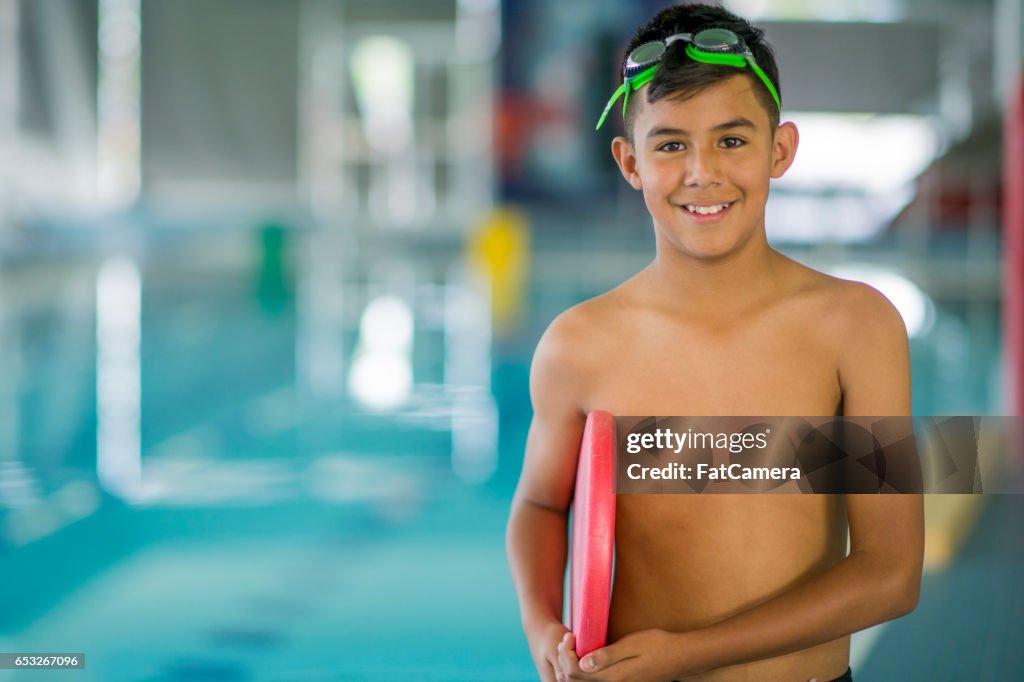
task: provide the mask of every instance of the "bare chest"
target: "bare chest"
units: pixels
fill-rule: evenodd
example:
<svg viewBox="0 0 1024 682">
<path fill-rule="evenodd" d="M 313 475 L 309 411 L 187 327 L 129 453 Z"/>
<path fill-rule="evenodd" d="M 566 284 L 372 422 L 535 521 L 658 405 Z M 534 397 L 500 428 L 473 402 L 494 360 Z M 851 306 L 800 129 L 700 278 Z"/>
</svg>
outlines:
<svg viewBox="0 0 1024 682">
<path fill-rule="evenodd" d="M 761 321 L 726 327 L 674 325 L 652 325 L 647 328 L 623 330 L 614 350 L 607 353 L 604 370 L 595 374 L 591 385 L 589 409 L 603 409 L 619 415 L 833 415 L 840 409 L 841 397 L 835 350 L 817 334 L 793 320 Z"/>
</svg>

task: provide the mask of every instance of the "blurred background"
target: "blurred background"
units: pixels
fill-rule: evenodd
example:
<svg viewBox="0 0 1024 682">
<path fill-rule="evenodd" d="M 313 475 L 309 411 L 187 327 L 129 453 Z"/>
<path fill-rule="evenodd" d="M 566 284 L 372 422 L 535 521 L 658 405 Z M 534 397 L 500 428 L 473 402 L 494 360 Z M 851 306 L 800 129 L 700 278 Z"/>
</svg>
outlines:
<svg viewBox="0 0 1024 682">
<path fill-rule="evenodd" d="M 526 379 L 535 342 L 557 312 L 621 283 L 652 259 L 654 240 L 642 199 L 622 181 L 607 149 L 621 122 L 593 131 L 632 32 L 668 2 L 604 0 L 0 0 L 0 652 L 86 652 L 87 669 L 57 673 L 0 672 L 0 680 L 528 680 L 534 676 L 506 563 L 503 534 L 531 414 Z M 723 5 L 762 26 L 779 55 L 785 118 L 799 125 L 802 146 L 789 174 L 773 184 L 766 229 L 774 247 L 815 268 L 875 285 L 901 309 L 911 337 L 915 414 L 1012 415 L 1019 400 L 1024 132 L 1024 11 L 1021 0 L 733 0 Z M 1024 505 L 1020 496 L 928 496 L 928 567 L 919 608 L 906 618 L 856 636 L 854 674 L 864 680 L 996 680 L 1023 668 L 1024 586 Z"/>
</svg>

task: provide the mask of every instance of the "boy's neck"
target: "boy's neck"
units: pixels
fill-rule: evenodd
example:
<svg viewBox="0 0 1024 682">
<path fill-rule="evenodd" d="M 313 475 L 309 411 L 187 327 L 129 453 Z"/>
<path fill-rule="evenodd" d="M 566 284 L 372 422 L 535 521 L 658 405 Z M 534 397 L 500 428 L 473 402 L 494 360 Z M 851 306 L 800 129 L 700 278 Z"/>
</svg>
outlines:
<svg viewBox="0 0 1024 682">
<path fill-rule="evenodd" d="M 676 307 L 686 312 L 700 314 L 720 314 L 742 309 L 771 296 L 781 281 L 782 260 L 777 252 L 768 245 L 762 233 L 751 238 L 749 242 L 735 252 L 717 259 L 699 259 L 681 252 L 670 245 L 658 244 L 656 258 L 645 270 L 654 295 L 659 304 Z"/>
</svg>

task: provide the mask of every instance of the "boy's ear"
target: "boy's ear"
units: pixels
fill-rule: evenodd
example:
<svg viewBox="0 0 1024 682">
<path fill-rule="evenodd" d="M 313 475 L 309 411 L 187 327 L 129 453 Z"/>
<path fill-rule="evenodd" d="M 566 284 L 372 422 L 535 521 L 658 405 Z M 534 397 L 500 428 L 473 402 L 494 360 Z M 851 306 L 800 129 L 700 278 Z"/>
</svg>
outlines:
<svg viewBox="0 0 1024 682">
<path fill-rule="evenodd" d="M 642 183 L 640 175 L 638 172 L 638 164 L 634 148 L 627 138 L 622 136 L 617 136 L 612 140 L 611 149 L 612 153 L 623 176 L 626 180 L 635 190 L 642 190 Z"/>
<path fill-rule="evenodd" d="M 776 179 L 782 177 L 794 161 L 799 142 L 799 133 L 795 124 L 789 120 L 780 124 L 774 133 L 772 152 L 772 163 L 770 177 Z"/>
</svg>

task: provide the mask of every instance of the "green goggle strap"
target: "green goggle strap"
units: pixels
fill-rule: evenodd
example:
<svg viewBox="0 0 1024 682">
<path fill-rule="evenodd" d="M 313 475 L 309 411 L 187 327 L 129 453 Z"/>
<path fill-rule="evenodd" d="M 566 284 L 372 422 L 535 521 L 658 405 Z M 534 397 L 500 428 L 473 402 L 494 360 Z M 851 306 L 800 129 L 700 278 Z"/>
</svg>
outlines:
<svg viewBox="0 0 1024 682">
<path fill-rule="evenodd" d="M 780 98 L 775 88 L 768 77 L 752 58 L 747 60 L 748 61 L 753 71 L 756 73 L 767 88 L 775 101 L 781 115 L 781 103 Z"/>
<path fill-rule="evenodd" d="M 634 91 L 638 89 L 649 82 L 653 77 L 658 65 L 655 64 L 635 75 L 634 77 L 622 83 L 609 100 L 595 128 L 599 130 L 605 119 L 620 96 L 624 95 L 623 106 L 623 116 L 625 116 L 630 90 Z"/>
<path fill-rule="evenodd" d="M 749 65 L 768 89 L 781 113 L 781 101 L 775 88 L 768 77 L 752 58 L 744 55 L 706 52 L 695 49 L 691 44 L 687 44 L 685 48 L 686 54 L 696 61 L 714 64 L 722 64 L 742 68 Z"/>
</svg>

